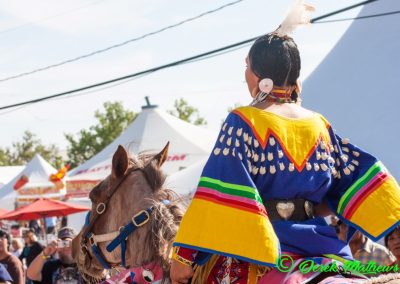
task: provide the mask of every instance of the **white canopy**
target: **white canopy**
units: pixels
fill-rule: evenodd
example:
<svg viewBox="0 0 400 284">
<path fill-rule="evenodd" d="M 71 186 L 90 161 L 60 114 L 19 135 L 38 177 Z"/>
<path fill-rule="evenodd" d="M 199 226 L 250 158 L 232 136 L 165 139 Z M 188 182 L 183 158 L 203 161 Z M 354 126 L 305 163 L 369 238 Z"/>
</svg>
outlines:
<svg viewBox="0 0 400 284">
<path fill-rule="evenodd" d="M 0 208 L 7 209 L 14 209 L 15 202 L 18 195 L 18 191 L 24 190 L 32 188 L 51 188 L 55 187 L 55 184 L 49 180 L 51 174 L 57 173 L 57 170 L 53 167 L 38 154 L 36 154 L 30 162 L 10 181 L 0 189 Z M 14 186 L 16 183 L 22 176 L 28 177 L 28 182 L 21 187 L 17 190 L 14 190 Z M 53 192 L 46 195 L 46 197 L 58 197 L 65 194 L 65 192 Z M 23 197 L 32 199 L 41 197 L 44 195 L 24 195 Z"/>
<path fill-rule="evenodd" d="M 165 184 L 167 189 L 168 188 L 173 190 L 177 193 L 183 196 L 191 196 L 194 192 L 198 185 L 201 174 L 206 163 L 208 159 L 204 159 L 181 171 L 174 173 L 167 177 Z"/>
<path fill-rule="evenodd" d="M 159 152 L 169 140 L 170 144 L 168 160 L 163 164 L 163 170 L 168 174 L 178 171 L 187 167 L 208 156 L 215 141 L 216 134 L 202 127 L 196 126 L 181 120 L 155 107 L 151 107 L 144 109 L 129 127 L 114 141 L 103 150 L 83 164 L 72 170 L 69 174 L 68 181 L 95 181 L 102 180 L 110 174 L 112 157 L 118 146 L 123 144 L 130 153 L 138 154 L 144 151 Z"/>
<path fill-rule="evenodd" d="M 19 173 L 23 170 L 24 166 L 3 166 L 1 167 L 0 168 L 0 190 L 1 188 L 1 187 L 9 182 Z"/>
<path fill-rule="evenodd" d="M 14 192 L 14 186 L 16 182 L 21 178 L 19 177 L 25 176 L 28 178 L 28 182 L 20 188 L 20 189 L 39 187 L 52 187 L 55 185 L 49 179 L 51 174 L 57 173 L 57 170 L 53 167 L 38 154 L 36 154 L 33 158 L 18 175 L 15 176 L 10 182 L 3 186 L 0 190 L 0 198 L 2 198 L 10 193 Z"/>
<path fill-rule="evenodd" d="M 351 142 L 380 158 L 394 176 L 400 179 L 400 155 L 397 148 L 400 135 L 400 94 L 398 82 L 400 78 L 400 14 L 355 20 L 333 49 L 305 82 L 303 90 L 303 105 L 322 113 L 331 123 L 341 137 L 349 137 Z M 372 15 L 400 10 L 400 0 L 386 0 L 384 1 L 377 1 L 367 5 L 362 9 L 359 16 Z"/>
</svg>

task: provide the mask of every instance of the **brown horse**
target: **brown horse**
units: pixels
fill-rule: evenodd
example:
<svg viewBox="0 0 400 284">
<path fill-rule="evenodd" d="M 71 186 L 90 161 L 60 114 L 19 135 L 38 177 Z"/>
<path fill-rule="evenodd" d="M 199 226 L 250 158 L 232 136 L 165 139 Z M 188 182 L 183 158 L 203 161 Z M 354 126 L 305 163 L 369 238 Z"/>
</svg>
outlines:
<svg viewBox="0 0 400 284">
<path fill-rule="evenodd" d="M 129 157 L 124 147 L 119 146 L 112 159 L 112 174 L 101 182 L 91 191 L 89 196 L 92 202 L 92 210 L 85 226 L 73 242 L 73 253 L 83 278 L 88 282 L 95 283 L 99 282 L 105 278 L 107 269 L 119 268 L 122 262 L 121 245 L 117 245 L 110 253 L 106 248 L 126 225 L 132 223 L 132 218 L 136 218 L 137 227 L 134 232 L 129 234 L 126 239 L 126 267 L 140 267 L 151 263 L 162 268 L 163 278 L 167 278 L 169 270 L 169 256 L 173 240 L 177 232 L 179 224 L 183 215 L 183 210 L 177 205 L 179 200 L 173 192 L 163 187 L 165 176 L 160 169 L 167 157 L 168 143 L 161 152 L 153 156 L 147 155 L 142 155 L 138 157 Z M 98 260 L 92 246 L 94 242 L 97 246 L 101 256 L 108 267 Z M 93 237 L 87 238 L 88 234 L 92 234 Z"/>
</svg>

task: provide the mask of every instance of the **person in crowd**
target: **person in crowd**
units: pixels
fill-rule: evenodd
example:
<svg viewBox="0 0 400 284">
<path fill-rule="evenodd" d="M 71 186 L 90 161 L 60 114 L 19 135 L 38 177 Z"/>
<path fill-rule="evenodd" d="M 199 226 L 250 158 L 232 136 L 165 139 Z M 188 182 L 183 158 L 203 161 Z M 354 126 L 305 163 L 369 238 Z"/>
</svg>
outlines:
<svg viewBox="0 0 400 284">
<path fill-rule="evenodd" d="M 349 245 L 354 259 L 359 261 L 363 264 L 367 265 L 371 261 L 375 262 L 377 266 L 378 265 L 390 265 L 395 260 L 387 248 L 371 240 L 360 231 L 356 231 L 350 240 Z M 339 219 L 337 226 L 339 227 L 338 232 L 338 238 L 346 242 L 348 230 L 348 226 Z"/>
<path fill-rule="evenodd" d="M 10 253 L 9 249 L 11 242 L 10 235 L 6 232 L 0 229 L 0 263 L 6 268 L 12 279 L 12 283 L 19 284 L 24 284 L 25 280 L 22 262 L 14 255 Z"/>
<path fill-rule="evenodd" d="M 25 260 L 26 267 L 28 267 L 33 260 L 38 255 L 42 252 L 43 248 L 42 246 L 37 240 L 34 230 L 29 229 L 23 233 L 24 243 L 25 241 L 25 247 L 24 247 L 22 252 L 19 257 L 21 261 Z"/>
<path fill-rule="evenodd" d="M 393 265 L 397 264 L 400 268 L 400 226 L 397 226 L 397 227 L 387 235 L 386 235 L 384 239 L 385 245 L 388 248 L 395 258 L 395 261 L 391 264 Z"/>
<path fill-rule="evenodd" d="M 395 259 L 391 255 L 387 248 L 369 239 L 369 238 L 359 231 L 356 231 L 349 244 L 354 258 L 355 260 L 359 260 L 362 264 L 368 264 L 368 262 L 372 261 L 376 263 L 376 265 L 390 265 Z"/>
<path fill-rule="evenodd" d="M 29 223 L 29 229 L 33 231 L 36 236 L 37 236 L 41 235 L 42 231 L 39 220 L 35 220 L 37 219 L 33 220 L 30 220 Z"/>
<path fill-rule="evenodd" d="M 11 251 L 14 256 L 19 257 L 21 254 L 23 250 L 23 246 L 21 240 L 17 238 L 13 238 L 11 244 Z"/>
<path fill-rule="evenodd" d="M 0 284 L 9 284 L 14 282 L 12 278 L 3 264 L 0 263 Z"/>
<path fill-rule="evenodd" d="M 41 254 L 37 256 L 28 268 L 27 273 L 29 278 L 35 281 L 39 281 L 43 284 L 82 283 L 82 281 L 76 263 L 72 257 L 72 250 L 71 248 L 72 240 L 76 235 L 73 229 L 68 227 L 64 227 L 59 230 L 58 235 L 58 240 L 54 240 L 45 248 Z M 58 259 L 52 259 L 50 258 L 58 252 Z"/>
<path fill-rule="evenodd" d="M 21 237 L 21 228 L 19 224 L 14 224 L 10 226 L 12 227 L 11 228 L 10 233 L 12 238 L 16 238 Z"/>
<path fill-rule="evenodd" d="M 340 220 L 339 220 L 336 222 L 335 229 L 339 239 L 343 241 L 347 242 L 347 228 L 346 224 L 345 224 Z"/>
<path fill-rule="evenodd" d="M 47 217 L 45 218 L 46 232 L 48 234 L 52 234 L 54 233 L 57 219 L 56 217 Z"/>
<path fill-rule="evenodd" d="M 68 217 L 67 216 L 63 216 L 61 219 L 61 227 L 67 227 L 68 225 Z"/>
</svg>

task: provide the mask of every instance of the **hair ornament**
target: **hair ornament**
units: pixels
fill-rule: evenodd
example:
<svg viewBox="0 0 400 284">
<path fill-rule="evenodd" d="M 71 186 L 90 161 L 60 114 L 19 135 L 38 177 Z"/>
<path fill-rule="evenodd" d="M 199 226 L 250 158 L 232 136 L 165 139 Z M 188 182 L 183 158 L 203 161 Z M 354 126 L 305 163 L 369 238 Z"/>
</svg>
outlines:
<svg viewBox="0 0 400 284">
<path fill-rule="evenodd" d="M 273 80 L 269 78 L 263 78 L 259 83 L 259 90 L 264 93 L 267 94 L 268 94 L 272 91 L 273 87 Z"/>
<path fill-rule="evenodd" d="M 311 19 L 310 17 L 310 13 L 315 11 L 315 8 L 312 6 L 304 3 L 304 0 L 294 0 L 291 6 L 285 19 L 278 28 L 273 34 L 274 34 L 280 37 L 284 37 L 290 34 L 299 26 L 309 24 Z"/>
</svg>

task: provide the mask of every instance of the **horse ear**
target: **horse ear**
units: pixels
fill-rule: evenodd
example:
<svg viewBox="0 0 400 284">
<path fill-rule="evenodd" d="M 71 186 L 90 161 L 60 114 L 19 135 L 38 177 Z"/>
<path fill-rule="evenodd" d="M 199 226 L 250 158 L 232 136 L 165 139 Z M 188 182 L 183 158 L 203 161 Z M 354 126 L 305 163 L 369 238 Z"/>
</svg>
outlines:
<svg viewBox="0 0 400 284">
<path fill-rule="evenodd" d="M 123 176 L 124 176 L 128 168 L 129 163 L 129 159 L 128 154 L 124 147 L 120 145 L 119 145 L 117 150 L 116 151 L 113 156 L 112 163 L 112 178 L 119 178 Z"/>
<path fill-rule="evenodd" d="M 157 166 L 159 167 L 163 166 L 162 165 L 166 160 L 168 156 L 169 142 L 167 142 L 167 143 L 161 152 L 154 156 L 152 160 L 157 162 Z"/>
</svg>

